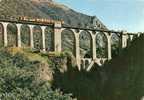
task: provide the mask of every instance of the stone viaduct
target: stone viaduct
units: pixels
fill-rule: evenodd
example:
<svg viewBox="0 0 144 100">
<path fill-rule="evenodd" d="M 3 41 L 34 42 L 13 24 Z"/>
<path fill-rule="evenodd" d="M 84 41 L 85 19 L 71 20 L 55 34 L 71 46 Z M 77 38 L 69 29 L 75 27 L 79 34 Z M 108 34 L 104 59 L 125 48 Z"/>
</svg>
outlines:
<svg viewBox="0 0 144 100">
<path fill-rule="evenodd" d="M 138 35 L 139 37 L 139 34 L 130 34 L 126 32 L 122 31 L 112 31 L 108 30 L 92 29 L 81 28 L 73 27 L 69 27 L 63 26 L 63 24 L 59 22 L 56 22 L 52 24 L 45 24 L 34 22 L 24 21 L 26 22 L 20 21 L 16 21 L 0 20 L 0 24 L 2 25 L 3 29 L 3 43 L 6 48 L 8 45 L 8 41 L 7 26 L 11 23 L 15 24 L 17 29 L 17 33 L 16 46 L 20 48 L 22 47 L 21 42 L 22 38 L 21 37 L 21 27 L 22 25 L 26 25 L 28 26 L 30 31 L 29 35 L 30 47 L 33 48 L 35 48 L 34 47 L 33 28 L 37 25 L 39 25 L 41 29 L 42 35 L 41 33 L 42 39 L 42 51 L 46 52 L 46 41 L 45 30 L 47 26 L 51 25 L 53 26 L 54 34 L 54 41 L 53 45 L 54 49 L 54 52 L 61 52 L 62 50 L 62 43 L 61 34 L 64 30 L 68 29 L 69 30 L 73 33 L 75 40 L 75 55 L 74 53 L 76 60 L 77 65 L 80 71 L 80 69 L 82 69 L 81 65 L 83 65 L 83 68 L 87 70 L 88 71 L 91 69 L 94 64 L 95 63 L 96 63 L 101 66 L 105 61 L 108 61 L 112 59 L 111 42 L 112 33 L 118 34 L 120 38 L 121 46 L 121 48 L 125 48 L 127 47 L 127 43 L 128 39 L 132 40 L 134 35 Z M 80 48 L 79 37 L 82 31 L 85 31 L 89 33 L 91 37 L 91 44 L 92 42 L 91 48 L 92 54 L 92 58 L 82 58 L 80 55 Z M 103 32 L 106 37 L 107 41 L 107 58 L 99 58 L 97 57 L 96 46 L 96 37 L 99 32 Z"/>
</svg>

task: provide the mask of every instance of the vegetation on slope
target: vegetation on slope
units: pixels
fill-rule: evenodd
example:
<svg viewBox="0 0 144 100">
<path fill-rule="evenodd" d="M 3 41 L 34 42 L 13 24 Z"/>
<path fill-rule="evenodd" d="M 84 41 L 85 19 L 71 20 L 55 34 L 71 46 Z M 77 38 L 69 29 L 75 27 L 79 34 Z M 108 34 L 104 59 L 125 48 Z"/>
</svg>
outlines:
<svg viewBox="0 0 144 100">
<path fill-rule="evenodd" d="M 48 59 L 39 54 L 35 54 L 33 53 L 27 52 L 20 50 L 17 49 L 19 48 L 7 49 L 5 48 L 0 50 L 0 99 L 5 100 L 72 100 L 71 95 L 69 94 L 64 94 L 60 91 L 58 89 L 54 90 L 51 87 L 51 82 L 47 79 L 42 77 L 46 77 L 46 75 L 40 73 L 42 73 L 40 70 L 40 69 L 45 66 L 41 65 L 40 67 L 41 63 L 46 63 L 45 61 L 49 60 Z M 44 70 L 49 70 L 50 72 L 50 69 L 47 69 L 45 68 L 41 70 L 44 72 Z M 29 58 L 27 57 L 28 55 L 29 57 Z M 47 72 L 46 72 L 47 74 L 49 73 Z"/>
<path fill-rule="evenodd" d="M 54 81 L 55 79 L 54 86 L 54 87 L 58 87 L 62 89 L 65 92 L 69 93 L 73 93 L 78 99 L 79 100 L 140 100 L 144 94 L 144 79 L 143 81 L 144 73 L 144 45 L 143 47 L 144 40 L 144 36 L 140 36 L 142 37 L 135 39 L 129 47 L 124 50 L 123 51 L 119 57 L 117 57 L 102 67 L 98 67 L 96 64 L 92 71 L 88 73 L 88 72 L 83 71 L 79 72 L 79 71 L 70 67 L 69 68 L 67 72 L 63 73 L 59 73 L 55 74 Z"/>
<path fill-rule="evenodd" d="M 121 56 L 116 59 L 112 60 L 110 64 L 106 65 L 106 73 L 107 71 L 108 80 L 106 83 L 103 91 L 106 91 L 102 93 L 104 100 L 140 100 L 144 94 L 144 90 L 143 92 L 144 86 L 144 81 L 143 79 L 144 75 L 143 70 L 144 72 L 144 45 L 143 47 L 144 40 L 144 36 L 142 35 L 141 37 L 134 40 L 130 47 L 129 47 L 125 50 L 124 51 Z"/>
</svg>

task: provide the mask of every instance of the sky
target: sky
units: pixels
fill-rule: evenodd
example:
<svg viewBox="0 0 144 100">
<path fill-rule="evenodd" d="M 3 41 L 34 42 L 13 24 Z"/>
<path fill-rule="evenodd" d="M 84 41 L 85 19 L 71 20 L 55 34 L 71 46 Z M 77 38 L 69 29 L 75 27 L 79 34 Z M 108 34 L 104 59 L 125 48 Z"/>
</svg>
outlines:
<svg viewBox="0 0 144 100">
<path fill-rule="evenodd" d="M 144 0 L 55 0 L 56 2 L 64 4 L 75 10 L 79 12 L 81 12 L 85 14 L 93 16 L 97 16 L 104 24 L 105 25 L 111 30 L 125 30 L 129 32 L 144 32 Z"/>
</svg>

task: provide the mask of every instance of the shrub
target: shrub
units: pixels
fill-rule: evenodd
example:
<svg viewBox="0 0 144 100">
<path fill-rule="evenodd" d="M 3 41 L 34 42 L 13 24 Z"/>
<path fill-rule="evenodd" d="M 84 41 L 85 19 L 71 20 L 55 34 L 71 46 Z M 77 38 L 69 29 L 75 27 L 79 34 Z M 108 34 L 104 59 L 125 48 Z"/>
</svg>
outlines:
<svg viewBox="0 0 144 100">
<path fill-rule="evenodd" d="M 20 53 L 16 53 L 15 55 L 11 55 L 11 54 L 3 50 L 0 53 L 0 91 L 0 99 L 3 100 L 72 100 L 71 95 L 72 94 L 64 94 L 59 90 L 58 89 L 54 90 L 50 87 L 50 83 L 46 81 L 38 80 L 35 70 L 36 64 L 28 60 L 24 55 Z"/>
</svg>

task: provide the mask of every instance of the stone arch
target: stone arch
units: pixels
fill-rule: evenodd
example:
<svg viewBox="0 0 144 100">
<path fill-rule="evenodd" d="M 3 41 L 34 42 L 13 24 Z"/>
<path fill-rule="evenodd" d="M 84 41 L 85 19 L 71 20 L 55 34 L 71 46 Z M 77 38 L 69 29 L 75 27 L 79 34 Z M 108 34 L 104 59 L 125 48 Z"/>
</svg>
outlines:
<svg viewBox="0 0 144 100">
<path fill-rule="evenodd" d="M 21 28 L 21 39 L 22 47 L 29 47 L 30 45 L 30 27 L 29 29 L 28 25 L 22 25 Z"/>
<path fill-rule="evenodd" d="M 16 24 L 12 23 L 9 23 L 7 27 L 7 31 L 8 45 L 10 47 L 16 47 L 17 43 L 17 28 Z"/>
<path fill-rule="evenodd" d="M 61 36 L 61 43 L 62 51 L 68 51 L 72 52 L 73 55 L 76 56 L 76 50 L 74 49 L 76 49 L 75 45 L 75 41 L 76 41 L 75 35 L 73 31 L 73 30 L 68 29 L 64 29 L 63 31 L 62 29 Z"/>
<path fill-rule="evenodd" d="M 79 40 L 80 42 L 79 41 L 80 45 L 80 54 L 81 58 L 92 58 L 92 37 L 90 33 L 91 32 L 85 31 L 81 31 L 79 36 Z"/>
<path fill-rule="evenodd" d="M 106 33 L 104 32 L 98 32 L 96 35 L 96 50 L 97 58 L 107 58 L 108 56 L 108 38 Z"/>
<path fill-rule="evenodd" d="M 111 33 L 111 45 L 112 53 L 112 57 L 114 57 L 118 55 L 119 53 L 120 43 L 121 45 L 120 40 L 120 35 L 119 37 L 117 33 Z"/>
<path fill-rule="evenodd" d="M 45 38 L 46 36 L 45 40 L 46 46 L 46 51 L 54 51 L 54 31 L 52 26 L 47 26 L 45 30 Z"/>
<path fill-rule="evenodd" d="M 0 47 L 3 47 L 4 46 L 4 42 L 3 35 L 4 37 L 3 33 L 4 35 L 3 26 L 0 22 Z"/>
<path fill-rule="evenodd" d="M 33 29 L 33 34 L 34 44 L 34 48 L 38 50 L 42 49 L 43 48 L 42 45 L 42 30 L 40 26 L 36 25 L 35 25 Z"/>
</svg>

